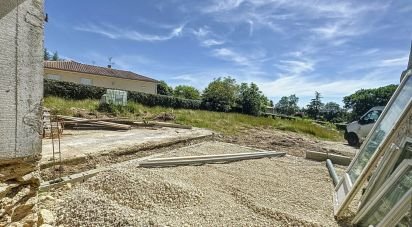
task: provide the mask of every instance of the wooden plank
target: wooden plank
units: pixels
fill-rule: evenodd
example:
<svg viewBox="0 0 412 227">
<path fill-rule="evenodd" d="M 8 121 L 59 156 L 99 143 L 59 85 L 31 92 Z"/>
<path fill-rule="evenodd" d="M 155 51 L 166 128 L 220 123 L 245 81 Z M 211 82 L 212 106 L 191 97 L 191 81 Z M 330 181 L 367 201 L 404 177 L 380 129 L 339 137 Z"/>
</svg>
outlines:
<svg viewBox="0 0 412 227">
<path fill-rule="evenodd" d="M 91 119 L 83 119 L 82 117 L 82 120 L 66 120 L 65 123 L 85 123 L 92 122 L 103 121 L 107 122 L 118 123 L 123 124 L 121 123 L 129 124 L 133 124 L 133 121 L 131 120 L 123 119 L 109 118 Z"/>
<path fill-rule="evenodd" d="M 228 157 L 241 156 L 254 155 L 270 153 L 269 154 L 275 153 L 271 151 L 266 151 L 264 152 L 251 152 L 227 154 L 208 155 L 190 156 L 173 157 L 163 158 L 159 158 L 149 159 L 145 161 L 150 162 L 165 161 L 180 160 L 190 160 L 202 158 L 209 158 Z"/>
<path fill-rule="evenodd" d="M 152 127 L 156 126 L 163 127 L 180 128 L 185 129 L 192 129 L 192 126 L 178 124 L 162 122 L 157 122 L 152 121 L 148 122 L 133 122 L 133 125 L 145 127 Z"/>
<path fill-rule="evenodd" d="M 109 168 L 103 167 L 104 168 L 94 169 L 84 172 L 75 174 L 57 179 L 52 180 L 44 182 L 41 183 L 40 188 L 39 187 L 40 192 L 47 191 L 53 188 L 59 187 L 64 185 L 68 183 L 75 183 L 84 182 L 88 179 L 94 176 L 100 172 L 109 170 Z"/>
<path fill-rule="evenodd" d="M 115 123 L 103 121 L 95 121 L 94 124 L 106 126 L 113 128 L 125 130 L 127 130 L 131 129 L 131 126 L 129 125 Z M 80 123 L 86 119 L 82 118 L 78 118 L 69 116 L 57 115 L 57 117 L 58 117 L 65 120 L 78 121 L 76 122 Z"/>
<path fill-rule="evenodd" d="M 255 152 L 258 154 L 252 155 L 234 155 L 230 156 L 230 154 L 225 157 L 210 157 L 200 156 L 200 158 L 194 159 L 196 158 L 188 159 L 174 160 L 152 161 L 148 161 L 140 162 L 138 166 L 146 168 L 159 167 L 173 166 L 186 165 L 196 165 L 210 163 L 217 163 L 237 161 L 243 160 L 256 159 L 267 157 L 279 157 L 287 155 L 285 152 L 264 152 L 266 153 Z"/>
</svg>

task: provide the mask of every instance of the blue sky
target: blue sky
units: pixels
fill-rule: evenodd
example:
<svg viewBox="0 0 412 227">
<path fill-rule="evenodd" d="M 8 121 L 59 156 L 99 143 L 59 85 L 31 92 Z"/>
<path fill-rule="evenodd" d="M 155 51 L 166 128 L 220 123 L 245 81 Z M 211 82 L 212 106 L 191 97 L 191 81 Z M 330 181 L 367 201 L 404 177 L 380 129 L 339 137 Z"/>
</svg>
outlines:
<svg viewBox="0 0 412 227">
<path fill-rule="evenodd" d="M 110 1 L 94 0 L 46 0 L 46 10 L 50 21 L 46 24 L 45 45 L 50 51 L 58 51 L 61 57 L 85 63 L 106 66 L 111 56 L 115 68 L 128 70 L 160 80 L 164 80 L 171 85 L 187 84 L 203 90 L 214 77 L 232 76 L 239 82 L 256 82 L 262 91 L 276 103 L 281 96 L 296 94 L 300 99 L 299 106 L 305 106 L 318 90 L 326 101 L 335 101 L 341 103 L 342 97 L 362 88 L 370 88 L 399 83 L 400 73 L 406 68 L 412 34 L 412 4 L 410 0 L 379 1 L 367 0 L 358 1 L 294 0 L 162 0 L 139 1 L 135 0 Z"/>
</svg>

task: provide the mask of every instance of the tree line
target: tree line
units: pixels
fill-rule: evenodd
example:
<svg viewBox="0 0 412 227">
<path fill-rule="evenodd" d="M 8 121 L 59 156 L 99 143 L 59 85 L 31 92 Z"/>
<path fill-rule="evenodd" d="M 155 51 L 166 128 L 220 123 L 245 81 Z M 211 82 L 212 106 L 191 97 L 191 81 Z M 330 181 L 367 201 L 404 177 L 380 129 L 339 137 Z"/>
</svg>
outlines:
<svg viewBox="0 0 412 227">
<path fill-rule="evenodd" d="M 273 106 L 273 103 L 265 96 L 263 94 L 255 83 L 244 83 L 238 84 L 235 79 L 228 77 L 219 77 L 210 82 L 206 88 L 204 89 L 202 93 L 197 89 L 191 86 L 183 85 L 176 86 L 174 89 L 162 80 L 158 85 L 157 90 L 158 94 L 178 97 L 188 99 L 196 99 L 201 100 L 202 108 L 209 110 L 227 112 L 237 112 L 254 115 L 258 115 L 268 106 Z"/>
<path fill-rule="evenodd" d="M 235 79 L 228 77 L 219 77 L 210 82 L 208 86 L 201 92 L 197 89 L 191 86 L 183 85 L 176 86 L 174 89 L 162 80 L 158 85 L 158 94 L 178 97 L 180 98 L 201 100 L 203 108 L 209 110 L 229 112 L 239 112 L 254 115 L 258 115 L 268 107 L 273 107 L 276 113 L 292 116 L 296 116 L 307 117 L 313 119 L 334 122 L 341 122 L 357 120 L 373 106 L 385 106 L 398 86 L 392 85 L 371 89 L 362 89 L 350 95 L 343 97 L 343 101 L 344 105 L 342 106 L 335 102 L 328 102 L 324 103 L 322 95 L 316 91 L 309 104 L 302 108 L 298 106 L 299 98 L 294 94 L 282 97 L 274 106 L 273 101 L 264 96 L 257 85 L 253 83 L 248 84 L 246 83 L 237 84 Z"/>
<path fill-rule="evenodd" d="M 275 106 L 275 111 L 282 114 L 300 116 L 305 115 L 312 119 L 323 120 L 333 122 L 341 122 L 357 120 L 371 108 L 377 106 L 385 106 L 397 88 L 397 85 L 386 85 L 388 86 L 370 89 L 361 89 L 350 95 L 343 97 L 343 108 L 337 102 L 331 102 L 323 103 L 321 94 L 316 91 L 314 97 L 307 106 L 303 108 L 299 108 L 298 104 L 299 98 L 295 95 L 283 96 Z"/>
<path fill-rule="evenodd" d="M 62 60 L 59 56 L 58 52 L 56 51 L 52 53 L 47 50 L 47 48 L 44 48 L 44 60 L 47 61 L 57 61 Z"/>
</svg>

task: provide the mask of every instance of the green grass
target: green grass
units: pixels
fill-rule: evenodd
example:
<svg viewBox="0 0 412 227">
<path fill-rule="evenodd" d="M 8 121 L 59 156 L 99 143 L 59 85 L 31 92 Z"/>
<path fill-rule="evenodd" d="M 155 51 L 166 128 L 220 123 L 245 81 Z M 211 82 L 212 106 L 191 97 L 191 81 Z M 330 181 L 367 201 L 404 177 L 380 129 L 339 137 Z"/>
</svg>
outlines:
<svg viewBox="0 0 412 227">
<path fill-rule="evenodd" d="M 160 107 L 148 107 L 130 101 L 126 107 L 116 108 L 111 108 L 108 114 L 120 117 L 125 117 L 137 120 L 146 119 L 150 119 L 159 114 L 165 112 L 173 113 L 176 117 L 175 123 L 178 123 L 197 127 L 210 129 L 228 135 L 239 134 L 242 130 L 254 128 L 271 128 L 286 131 L 301 133 L 313 136 L 317 138 L 336 141 L 342 140 L 342 134 L 330 126 L 322 126 L 315 124 L 308 120 L 297 120 L 275 119 L 263 117 L 258 117 L 237 113 L 227 113 L 198 110 L 176 109 Z M 98 100 L 70 100 L 54 97 L 46 97 L 44 101 L 45 107 L 50 108 L 54 114 L 73 115 L 73 109 L 83 109 L 89 112 L 94 113 L 100 112 Z"/>
</svg>

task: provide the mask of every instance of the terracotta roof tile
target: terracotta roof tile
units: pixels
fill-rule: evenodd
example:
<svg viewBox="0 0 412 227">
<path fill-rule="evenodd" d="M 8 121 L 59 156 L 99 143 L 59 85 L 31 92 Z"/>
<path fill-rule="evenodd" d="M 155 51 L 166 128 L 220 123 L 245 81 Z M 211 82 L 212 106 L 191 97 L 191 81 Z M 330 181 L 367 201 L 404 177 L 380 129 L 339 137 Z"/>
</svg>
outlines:
<svg viewBox="0 0 412 227">
<path fill-rule="evenodd" d="M 154 79 L 144 76 L 128 71 L 102 67 L 84 64 L 73 61 L 44 61 L 44 67 L 47 68 L 54 69 L 66 71 L 71 71 L 75 72 L 92 74 L 112 77 L 119 78 L 144 81 L 153 82 L 157 83 L 158 81 Z"/>
</svg>

